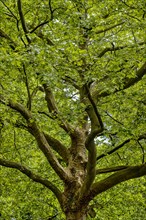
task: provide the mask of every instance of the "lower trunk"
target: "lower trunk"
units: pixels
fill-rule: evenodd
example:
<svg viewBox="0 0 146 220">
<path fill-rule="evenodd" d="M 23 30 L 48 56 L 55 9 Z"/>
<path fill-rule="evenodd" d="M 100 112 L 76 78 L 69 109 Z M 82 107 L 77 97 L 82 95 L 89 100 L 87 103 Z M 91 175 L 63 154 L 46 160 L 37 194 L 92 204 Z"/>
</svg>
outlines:
<svg viewBox="0 0 146 220">
<path fill-rule="evenodd" d="M 86 220 L 86 215 L 84 214 L 80 211 L 76 212 L 72 212 L 66 213 L 66 220 Z"/>
</svg>

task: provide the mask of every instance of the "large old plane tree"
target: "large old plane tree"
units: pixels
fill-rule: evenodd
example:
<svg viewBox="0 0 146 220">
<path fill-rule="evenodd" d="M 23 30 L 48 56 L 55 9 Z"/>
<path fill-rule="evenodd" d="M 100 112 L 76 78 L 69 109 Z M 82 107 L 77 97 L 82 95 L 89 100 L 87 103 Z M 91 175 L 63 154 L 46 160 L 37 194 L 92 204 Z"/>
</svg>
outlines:
<svg viewBox="0 0 146 220">
<path fill-rule="evenodd" d="M 11 1 L 0 0 L 2 25 L 0 30 L 1 44 L 0 102 L 1 146 L 0 166 L 6 167 L 18 170 L 32 180 L 43 185 L 55 195 L 67 220 L 85 220 L 90 210 L 90 202 L 98 195 L 120 183 L 128 180 L 146 175 L 146 165 L 144 159 L 144 152 L 146 136 L 146 66 L 145 30 L 146 24 L 145 18 L 144 1 L 95 1 L 91 0 L 31 1 L 25 0 Z M 49 175 L 45 178 L 39 167 L 43 163 Z M 62 184 L 52 181 L 52 169 L 55 177 Z M 29 149 L 24 146 L 31 141 L 35 141 Z M 35 160 L 38 168 L 32 168 Z M 37 160 L 40 154 L 44 155 L 41 160 Z M 14 143 L 11 138 L 14 131 Z"/>
</svg>

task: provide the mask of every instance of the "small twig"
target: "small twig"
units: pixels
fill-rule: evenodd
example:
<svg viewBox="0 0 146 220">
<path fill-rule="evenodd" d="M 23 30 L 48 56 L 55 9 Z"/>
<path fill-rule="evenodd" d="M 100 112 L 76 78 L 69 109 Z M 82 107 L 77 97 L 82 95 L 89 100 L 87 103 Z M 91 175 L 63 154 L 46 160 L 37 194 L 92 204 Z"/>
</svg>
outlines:
<svg viewBox="0 0 146 220">
<path fill-rule="evenodd" d="M 38 111 L 39 114 L 42 114 L 48 117 L 49 117 L 49 118 L 54 120 L 54 117 L 53 117 L 49 114 L 45 112 L 41 111 Z"/>
<path fill-rule="evenodd" d="M 18 20 L 16 16 L 15 15 L 11 10 L 3 1 L 4 0 L 1 0 L 2 3 L 8 10 L 15 19 Z"/>
<path fill-rule="evenodd" d="M 1 28 L 0 31 L 0 37 L 7 39 L 10 43 L 10 47 L 13 49 L 16 49 L 14 48 L 18 45 L 8 36 L 10 35 L 7 35 Z"/>
<path fill-rule="evenodd" d="M 145 158 L 144 152 L 144 148 L 140 142 L 141 141 L 137 141 L 137 142 L 139 145 L 142 151 L 142 164 L 144 164 Z"/>
<path fill-rule="evenodd" d="M 23 38 L 21 36 L 20 38 L 26 49 L 27 46 Z"/>
<path fill-rule="evenodd" d="M 25 83 L 27 91 L 28 96 L 27 107 L 30 111 L 31 109 L 31 96 L 29 86 L 28 79 L 25 66 L 23 63 L 23 69 L 25 77 Z"/>
<path fill-rule="evenodd" d="M 119 121 L 112 116 L 106 111 L 105 112 L 107 115 L 108 116 L 116 122 L 122 125 L 123 126 L 125 125 Z"/>
<path fill-rule="evenodd" d="M 116 47 L 115 46 L 113 50 L 113 47 L 108 47 L 104 49 L 103 48 L 103 52 L 102 50 L 101 52 L 98 56 L 98 58 L 102 58 L 100 57 L 104 56 L 105 53 L 115 51 L 124 49 L 129 47 L 130 48 L 136 47 L 135 46 L 135 44 L 131 44 L 133 45 L 125 45 Z M 140 42 L 138 43 L 137 41 L 138 46 L 139 44 L 140 46 L 145 44 L 145 42 Z"/>
<path fill-rule="evenodd" d="M 117 24 L 115 24 L 111 26 L 101 30 L 96 31 L 95 34 L 105 33 L 105 32 L 110 30 L 121 25 L 125 23 L 125 21 L 121 22 Z"/>
<path fill-rule="evenodd" d="M 54 12 L 52 8 L 51 1 L 52 0 L 49 0 L 49 10 L 50 8 L 51 18 L 49 19 L 53 20 L 53 12 Z"/>
<path fill-rule="evenodd" d="M 16 132 L 14 128 L 14 146 L 19 155 L 21 164 L 22 162 L 22 158 L 20 153 L 17 147 L 16 140 Z"/>
<path fill-rule="evenodd" d="M 48 218 L 47 220 L 51 220 L 55 218 L 59 213 L 56 213 L 56 214 Z"/>
<path fill-rule="evenodd" d="M 127 13 L 125 13 L 126 15 L 132 18 L 137 20 L 137 21 L 141 22 L 142 21 L 138 18 L 134 16 Z"/>
<path fill-rule="evenodd" d="M 34 87 L 34 89 L 31 94 L 30 96 L 32 101 L 33 98 L 37 93 L 39 89 L 38 85 L 35 89 Z"/>
<path fill-rule="evenodd" d="M 126 144 L 130 142 L 131 139 L 128 139 L 126 140 L 121 144 L 117 146 L 111 150 L 98 156 L 96 159 L 97 160 L 98 160 L 104 157 L 113 153 L 121 148 Z"/>
<path fill-rule="evenodd" d="M 32 30 L 29 32 L 31 33 L 35 32 L 38 28 L 44 25 L 49 23 L 49 21 L 45 21 L 43 22 L 38 25 Z"/>
<path fill-rule="evenodd" d="M 70 83 L 73 87 L 74 85 L 74 89 L 75 87 L 78 91 L 80 88 L 76 83 L 75 80 L 71 78 L 71 77 L 66 75 L 64 78 L 62 78 L 64 81 Z"/>
<path fill-rule="evenodd" d="M 128 5 L 124 0 L 121 0 L 124 5 L 132 9 L 138 9 L 136 7 Z"/>
</svg>

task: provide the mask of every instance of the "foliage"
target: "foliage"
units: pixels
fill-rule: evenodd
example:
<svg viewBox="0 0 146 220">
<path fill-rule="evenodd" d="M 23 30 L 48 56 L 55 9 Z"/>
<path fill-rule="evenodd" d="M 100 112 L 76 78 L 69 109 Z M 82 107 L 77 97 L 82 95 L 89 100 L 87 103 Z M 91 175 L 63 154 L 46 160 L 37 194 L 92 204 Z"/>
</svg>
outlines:
<svg viewBox="0 0 146 220">
<path fill-rule="evenodd" d="M 1 146 L 0 155 L 1 195 L 1 219 L 46 219 L 55 215 L 54 219 L 64 219 L 63 211 L 67 217 L 68 210 L 80 211 L 75 206 L 84 212 L 87 208 L 89 219 L 96 214 L 96 219 L 143 219 L 145 206 L 145 176 L 137 180 L 132 179 L 146 175 L 145 155 L 146 141 L 146 63 L 145 59 L 146 51 L 145 43 L 146 39 L 146 13 L 145 8 L 146 4 L 144 0 L 137 1 L 133 0 L 124 1 L 110 0 L 103 1 L 85 0 L 56 0 L 52 1 L 0 0 L 0 18 L 3 22 L 0 29 L 1 45 L 0 58 L 1 64 L 0 79 L 0 130 Z M 68 199 L 73 197 L 74 204 Z M 84 200 L 86 207 L 81 207 Z M 138 214 L 141 206 L 141 215 Z M 15 168 L 8 169 L 3 167 Z M 112 188 L 119 183 L 121 184 Z"/>
</svg>

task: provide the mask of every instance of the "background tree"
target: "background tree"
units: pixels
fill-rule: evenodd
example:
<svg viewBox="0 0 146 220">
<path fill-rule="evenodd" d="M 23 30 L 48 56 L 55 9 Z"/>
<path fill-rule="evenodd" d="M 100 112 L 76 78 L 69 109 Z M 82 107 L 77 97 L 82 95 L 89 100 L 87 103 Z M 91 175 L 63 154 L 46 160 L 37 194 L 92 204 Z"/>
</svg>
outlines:
<svg viewBox="0 0 146 220">
<path fill-rule="evenodd" d="M 33 195 L 36 188 L 45 198 L 46 215 L 39 217 L 47 219 L 48 211 L 52 213 L 52 218 L 58 218 L 59 214 L 51 195 L 50 191 L 54 194 L 67 220 L 80 219 L 86 219 L 87 214 L 95 219 L 96 212 L 102 218 L 98 211 L 103 205 L 97 203 L 96 198 L 103 193 L 114 186 L 125 181 L 146 175 L 146 165 L 144 159 L 146 132 L 145 134 L 146 124 L 146 95 L 145 90 L 146 86 L 145 35 L 145 1 L 92 1 L 88 0 L 84 1 L 73 0 L 69 1 L 30 1 L 25 0 L 11 1 L 1 1 L 1 18 L 3 22 L 0 30 L 1 42 L 1 79 L 0 86 L 1 90 L 0 97 L 1 108 L 0 112 L 1 134 L 1 151 L 0 166 L 12 168 L 14 171 L 2 169 L 0 174 L 9 176 L 11 180 L 4 178 L 2 182 L 2 195 L 6 194 L 6 187 L 10 181 L 15 185 L 25 178 L 19 171 L 41 185 L 29 190 Z M 32 219 L 32 209 L 37 207 L 26 208 L 25 199 L 28 203 L 30 195 L 25 193 L 24 203 L 14 204 L 19 210 L 21 205 L 25 213 L 19 213 L 18 219 Z M 141 187 L 140 195 L 143 201 L 145 196 Z M 143 188 L 144 177 L 139 182 Z M 42 206 L 40 200 L 34 204 Z M 23 188 L 30 185 L 29 180 Z M 40 198 L 36 193 L 33 198 Z M 13 218 L 13 209 L 10 214 Z M 121 186 L 128 188 L 126 184 Z M 12 193 L 18 190 L 16 185 L 16 189 Z M 4 210 L 1 215 L 5 215 Z M 97 207 L 97 211 L 93 209 Z"/>
</svg>

